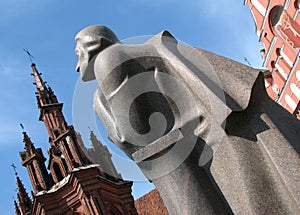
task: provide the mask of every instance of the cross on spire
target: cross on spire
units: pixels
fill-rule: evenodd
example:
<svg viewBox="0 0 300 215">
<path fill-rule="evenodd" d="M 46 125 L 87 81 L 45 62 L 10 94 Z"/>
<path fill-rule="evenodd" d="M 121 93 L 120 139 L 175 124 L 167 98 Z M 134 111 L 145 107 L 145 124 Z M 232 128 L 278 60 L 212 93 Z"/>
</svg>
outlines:
<svg viewBox="0 0 300 215">
<path fill-rule="evenodd" d="M 23 132 L 26 131 L 24 129 L 24 125 L 21 123 L 20 122 L 20 126 Z"/>
<path fill-rule="evenodd" d="M 23 49 L 27 54 L 30 60 L 30 61 L 32 65 L 33 61 L 32 59 L 34 58 L 26 47 L 26 50 L 24 47 Z"/>
<path fill-rule="evenodd" d="M 245 56 L 244 59 L 247 63 L 248 65 L 252 67 L 251 63 L 249 61 Z"/>
<path fill-rule="evenodd" d="M 15 163 L 12 163 L 11 166 L 13 169 L 16 176 L 18 175 L 17 171 L 16 170 L 17 167 L 13 164 Z"/>
</svg>

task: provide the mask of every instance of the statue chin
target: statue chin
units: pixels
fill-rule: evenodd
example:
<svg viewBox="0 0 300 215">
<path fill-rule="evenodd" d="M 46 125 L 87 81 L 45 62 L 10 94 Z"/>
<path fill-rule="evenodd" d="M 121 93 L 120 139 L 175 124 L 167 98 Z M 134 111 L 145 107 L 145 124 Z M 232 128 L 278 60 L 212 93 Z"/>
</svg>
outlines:
<svg viewBox="0 0 300 215">
<path fill-rule="evenodd" d="M 94 64 L 95 58 L 91 59 L 89 62 L 85 62 L 81 64 L 80 65 L 80 71 L 81 79 L 85 82 L 89 81 L 94 80 L 96 79 L 94 71 Z"/>
</svg>

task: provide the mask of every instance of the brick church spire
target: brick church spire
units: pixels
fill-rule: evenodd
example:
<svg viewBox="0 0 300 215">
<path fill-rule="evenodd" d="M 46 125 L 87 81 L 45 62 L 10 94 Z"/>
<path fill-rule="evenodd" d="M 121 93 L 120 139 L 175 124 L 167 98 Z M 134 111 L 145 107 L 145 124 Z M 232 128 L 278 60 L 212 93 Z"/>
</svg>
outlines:
<svg viewBox="0 0 300 215">
<path fill-rule="evenodd" d="M 22 215 L 19 207 L 16 201 L 17 200 L 14 200 L 14 204 L 15 212 L 16 215 Z"/>
<path fill-rule="evenodd" d="M 36 95 L 40 115 L 39 120 L 44 122 L 49 135 L 50 148 L 48 150 L 48 172 L 44 163 L 46 160 L 40 148 L 36 148 L 27 133 L 23 131 L 24 152 L 20 152 L 22 165 L 26 167 L 33 187 L 33 200 L 30 199 L 20 179 L 17 175 L 18 195 L 18 202 L 14 202 L 16 215 L 68 214 L 128 214 L 137 215 L 131 191 L 132 182 L 110 177 L 97 165 L 91 163 L 82 150 L 88 151 L 84 147 L 83 141 L 77 140 L 74 128 L 66 123 L 62 110 L 63 104 L 59 102 L 52 89 L 43 80 L 34 63 L 32 65 L 32 73 L 37 90 Z M 15 165 L 11 166 L 15 169 Z"/>
<path fill-rule="evenodd" d="M 97 138 L 93 131 L 91 129 L 90 134 L 90 139 L 92 143 L 92 145 L 95 150 L 99 149 L 100 150 L 104 147 L 103 145 Z"/>
<path fill-rule="evenodd" d="M 76 134 L 73 127 L 68 125 L 62 112 L 63 104 L 58 102 L 58 100 L 52 89 L 44 82 L 41 76 L 37 69 L 35 64 L 32 64 L 32 69 L 34 78 L 35 84 L 37 89 L 36 96 L 40 113 L 39 120 L 44 122 L 49 135 L 49 140 L 51 148 L 48 150 L 49 158 L 49 168 L 54 182 L 56 183 L 60 181 L 68 175 L 75 168 L 83 166 L 90 164 L 90 160 L 86 157 L 77 141 Z"/>
<path fill-rule="evenodd" d="M 25 148 L 24 148 L 26 151 L 27 152 L 30 154 L 31 154 L 35 153 L 36 149 L 34 146 L 34 144 L 32 143 L 30 138 L 24 130 L 23 135 L 23 141 L 25 145 Z"/>
<path fill-rule="evenodd" d="M 32 206 L 32 202 L 22 182 L 18 176 L 17 175 L 17 179 L 18 193 L 18 199 L 21 212 L 25 215 L 26 214 L 30 214 Z"/>
<path fill-rule="evenodd" d="M 18 172 L 15 172 L 17 183 L 17 187 L 18 191 L 17 196 L 19 204 L 19 206 L 14 200 L 15 207 L 15 211 L 17 215 L 19 214 L 26 215 L 30 215 L 31 213 L 32 206 L 32 202 L 22 182 L 17 173 Z"/>
<path fill-rule="evenodd" d="M 52 180 L 47 171 L 44 163 L 46 159 L 44 156 L 41 148 L 35 148 L 35 147 L 29 136 L 28 136 L 26 132 L 23 132 L 23 140 L 25 147 L 24 146 L 25 151 L 19 153 L 22 161 L 22 165 L 26 167 L 34 190 L 34 194 L 42 190 L 47 190 L 52 184 Z"/>
<path fill-rule="evenodd" d="M 97 138 L 93 131 L 91 129 L 90 134 L 90 138 L 93 148 L 88 150 L 89 157 L 91 158 L 93 162 L 99 164 L 102 170 L 106 173 L 117 178 L 121 178 L 121 176 L 117 171 L 112 161 L 112 155 L 109 151 L 107 147 L 108 146 L 103 145 Z"/>
<path fill-rule="evenodd" d="M 60 133 L 65 132 L 68 128 L 68 126 L 63 115 L 62 110 L 63 104 L 58 102 L 57 98 L 52 89 L 48 86 L 46 84 L 43 80 L 40 73 L 38 71 L 34 62 L 31 66 L 33 71 L 32 75 L 34 76 L 34 83 L 36 86 L 37 91 L 36 93 L 36 97 L 40 114 L 39 120 L 44 122 L 50 138 L 50 145 L 54 145 L 53 141 Z"/>
</svg>

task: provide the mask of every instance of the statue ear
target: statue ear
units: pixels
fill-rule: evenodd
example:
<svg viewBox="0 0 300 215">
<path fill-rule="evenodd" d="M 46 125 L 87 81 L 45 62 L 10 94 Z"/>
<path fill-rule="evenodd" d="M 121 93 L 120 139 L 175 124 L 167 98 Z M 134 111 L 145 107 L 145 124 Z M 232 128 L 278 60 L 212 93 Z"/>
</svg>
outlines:
<svg viewBox="0 0 300 215">
<path fill-rule="evenodd" d="M 166 37 L 177 40 L 175 38 L 169 31 L 165 30 L 160 33 L 162 37 Z"/>
<path fill-rule="evenodd" d="M 154 44 L 158 44 L 168 42 L 172 42 L 174 44 L 178 44 L 178 42 L 175 38 L 169 31 L 165 30 L 156 35 L 145 43 Z"/>
<path fill-rule="evenodd" d="M 105 38 L 101 37 L 100 39 L 93 41 L 88 44 L 88 50 L 90 57 L 89 56 L 90 60 L 92 58 L 106 48 L 111 45 L 114 44 L 113 42 Z"/>
<path fill-rule="evenodd" d="M 166 30 L 162 31 L 159 35 L 161 36 L 161 40 L 163 43 L 168 41 L 172 41 L 173 43 L 178 44 L 178 42 L 175 38 L 169 31 Z"/>
<path fill-rule="evenodd" d="M 113 45 L 115 43 L 113 42 L 112 41 L 102 37 L 100 40 L 100 44 L 101 50 L 102 50 L 108 47 L 109 46 Z"/>
</svg>

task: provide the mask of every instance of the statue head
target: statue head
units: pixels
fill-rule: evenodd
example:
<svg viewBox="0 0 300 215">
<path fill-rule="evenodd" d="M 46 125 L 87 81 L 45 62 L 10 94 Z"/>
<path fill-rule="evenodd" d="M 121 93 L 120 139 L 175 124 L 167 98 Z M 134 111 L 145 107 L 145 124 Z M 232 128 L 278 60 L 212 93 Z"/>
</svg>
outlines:
<svg viewBox="0 0 300 215">
<path fill-rule="evenodd" d="M 78 33 L 75 38 L 76 43 L 76 47 L 75 52 L 78 58 L 78 62 L 76 68 L 77 72 L 80 72 L 82 80 L 84 81 L 95 80 L 95 75 L 93 71 L 94 70 L 88 69 L 88 64 L 96 55 L 109 46 L 115 43 L 119 42 L 119 40 L 112 30 L 105 26 L 101 25 L 94 25 L 85 28 Z"/>
</svg>

